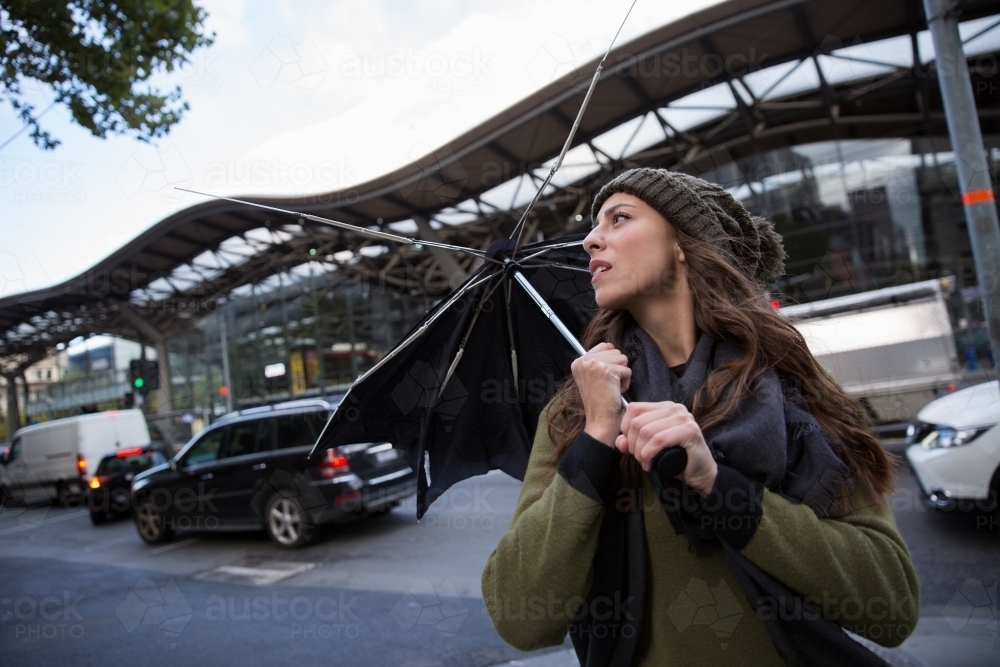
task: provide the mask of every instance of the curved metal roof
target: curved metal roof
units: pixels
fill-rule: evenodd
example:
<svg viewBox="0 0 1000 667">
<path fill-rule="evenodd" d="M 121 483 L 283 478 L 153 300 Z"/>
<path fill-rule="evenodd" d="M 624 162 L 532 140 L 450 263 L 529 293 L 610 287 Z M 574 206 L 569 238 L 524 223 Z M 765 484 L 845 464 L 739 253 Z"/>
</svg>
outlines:
<svg viewBox="0 0 1000 667">
<path fill-rule="evenodd" d="M 576 179 L 559 177 L 533 212 L 531 236 L 572 232 L 577 215 L 585 215 L 589 192 L 616 167 L 650 164 L 700 173 L 737 158 L 771 149 L 823 140 L 893 136 L 946 135 L 933 62 L 920 49 L 918 35 L 926 25 L 920 0 L 731 0 L 662 27 L 612 51 L 577 134 L 574 151 L 584 150 L 593 164 Z M 343 274 L 399 289 L 435 293 L 447 288 L 450 273 L 469 269 L 474 258 L 436 255 L 412 248 L 385 248 L 351 233 L 224 201 L 208 201 L 170 215 L 82 274 L 57 285 L 0 299 L 0 359 L 16 359 L 18 368 L 56 344 L 93 331 L 135 337 L 135 314 L 168 337 L 215 307 L 235 289 L 317 259 Z M 597 64 L 589 62 L 421 159 L 354 188 L 307 197 L 247 199 L 344 221 L 429 237 L 458 245 L 482 247 L 509 233 L 526 200 L 520 191 L 541 185 L 544 163 L 558 155 Z M 912 47 L 910 62 L 870 62 L 857 48 L 896 37 L 905 37 L 900 48 Z M 601 138 L 625 130 L 636 140 L 646 122 L 658 126 L 659 138 L 642 140 L 642 150 L 619 154 L 601 147 Z M 998 0 L 970 0 L 960 3 L 964 21 L 1000 13 Z M 994 101 L 979 108 L 985 134 L 1000 131 L 1000 107 Z M 974 80 L 998 81 L 997 71 L 970 59 Z M 860 62 L 859 71 L 836 74 L 829 63 Z M 510 205 L 496 203 L 500 194 L 510 197 Z"/>
</svg>

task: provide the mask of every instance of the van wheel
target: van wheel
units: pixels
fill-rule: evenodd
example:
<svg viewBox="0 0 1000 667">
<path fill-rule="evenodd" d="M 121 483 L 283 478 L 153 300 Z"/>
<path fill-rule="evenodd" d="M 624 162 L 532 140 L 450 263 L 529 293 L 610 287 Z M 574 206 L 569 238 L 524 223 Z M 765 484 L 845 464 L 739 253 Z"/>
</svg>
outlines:
<svg viewBox="0 0 1000 667">
<path fill-rule="evenodd" d="M 265 527 L 270 538 L 282 547 L 291 548 L 298 548 L 310 542 L 314 534 L 315 527 L 310 522 L 303 509 L 298 497 L 286 497 L 276 493 L 267 503 L 265 517 Z"/>
<path fill-rule="evenodd" d="M 83 496 L 81 487 L 75 483 L 60 482 L 57 486 L 57 503 L 64 508 L 74 508 L 78 506 L 82 500 Z"/>
<path fill-rule="evenodd" d="M 162 543 L 170 539 L 173 534 L 172 528 L 166 525 L 166 520 L 163 514 L 155 511 L 148 500 L 143 500 L 136 509 L 135 520 L 137 529 L 142 539 L 150 544 Z"/>
</svg>

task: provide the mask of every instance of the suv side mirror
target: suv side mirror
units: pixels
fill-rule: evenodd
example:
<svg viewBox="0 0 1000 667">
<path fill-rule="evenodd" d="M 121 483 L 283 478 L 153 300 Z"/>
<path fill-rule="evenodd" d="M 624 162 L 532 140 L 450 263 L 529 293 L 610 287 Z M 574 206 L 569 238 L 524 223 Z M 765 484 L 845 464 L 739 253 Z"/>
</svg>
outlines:
<svg viewBox="0 0 1000 667">
<path fill-rule="evenodd" d="M 178 464 L 177 460 L 174 458 L 169 460 L 169 466 L 171 470 L 172 471 L 176 472 L 178 468 Z"/>
</svg>

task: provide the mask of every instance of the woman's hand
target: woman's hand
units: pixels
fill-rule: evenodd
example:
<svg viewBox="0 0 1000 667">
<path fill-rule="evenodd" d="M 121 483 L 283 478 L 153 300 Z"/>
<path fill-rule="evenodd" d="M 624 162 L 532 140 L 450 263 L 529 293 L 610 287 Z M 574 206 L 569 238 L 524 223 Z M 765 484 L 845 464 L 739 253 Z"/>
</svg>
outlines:
<svg viewBox="0 0 1000 667">
<path fill-rule="evenodd" d="M 599 343 L 583 356 L 573 361 L 571 368 L 573 376 L 581 395 L 586 418 L 585 433 L 609 446 L 614 446 L 615 439 L 621 432 L 622 409 L 621 404 L 621 395 L 628 389 L 631 377 L 627 357 L 610 343 Z"/>
<path fill-rule="evenodd" d="M 714 486 L 718 469 L 715 461 L 698 424 L 684 405 L 668 401 L 654 403 L 632 402 L 625 412 L 621 425 L 621 434 L 616 438 L 615 446 L 621 451 L 632 455 L 646 472 L 650 471 L 653 459 L 662 449 L 679 445 L 686 450 L 688 462 L 684 472 L 678 477 L 704 497 L 708 495 Z"/>
</svg>

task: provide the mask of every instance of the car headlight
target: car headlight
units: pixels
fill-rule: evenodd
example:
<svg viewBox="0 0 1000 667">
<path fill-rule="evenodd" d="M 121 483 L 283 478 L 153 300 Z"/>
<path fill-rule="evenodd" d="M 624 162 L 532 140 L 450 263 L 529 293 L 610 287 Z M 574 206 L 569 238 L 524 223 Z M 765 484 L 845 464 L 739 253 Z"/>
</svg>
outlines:
<svg viewBox="0 0 1000 667">
<path fill-rule="evenodd" d="M 967 429 L 955 429 L 944 427 L 939 427 L 930 433 L 922 442 L 923 449 L 948 448 L 969 444 L 983 433 L 987 431 L 990 427 Z"/>
</svg>

